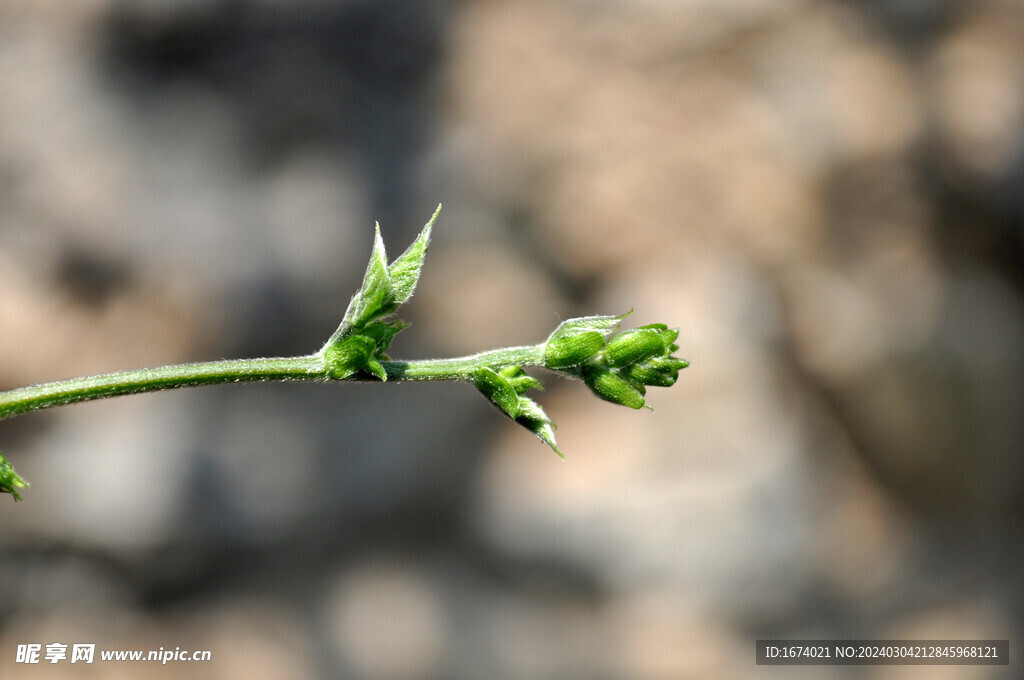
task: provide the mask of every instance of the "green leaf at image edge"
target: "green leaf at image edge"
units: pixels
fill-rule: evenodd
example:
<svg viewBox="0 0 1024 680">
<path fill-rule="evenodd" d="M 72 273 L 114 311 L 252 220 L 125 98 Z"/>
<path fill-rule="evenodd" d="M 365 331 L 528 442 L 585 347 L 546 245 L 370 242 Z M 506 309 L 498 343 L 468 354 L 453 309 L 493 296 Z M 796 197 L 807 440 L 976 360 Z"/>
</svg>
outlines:
<svg viewBox="0 0 1024 680">
<path fill-rule="evenodd" d="M 21 476 L 16 473 L 13 467 L 1 453 L 0 456 L 0 492 L 11 494 L 16 502 L 23 500 L 17 490 L 18 488 L 26 488 L 30 486 Z"/>
</svg>

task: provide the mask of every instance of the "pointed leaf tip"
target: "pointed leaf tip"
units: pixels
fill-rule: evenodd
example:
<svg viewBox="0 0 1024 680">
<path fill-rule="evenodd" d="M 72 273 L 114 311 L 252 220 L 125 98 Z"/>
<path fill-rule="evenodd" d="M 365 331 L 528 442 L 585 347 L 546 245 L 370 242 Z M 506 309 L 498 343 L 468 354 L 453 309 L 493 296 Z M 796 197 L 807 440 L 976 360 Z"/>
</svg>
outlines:
<svg viewBox="0 0 1024 680">
<path fill-rule="evenodd" d="M 412 295 L 416 287 L 422 268 L 425 256 L 428 249 L 433 226 L 441 210 L 440 204 L 417 238 L 407 249 L 407 250 L 390 265 L 389 270 L 396 302 L 400 304 L 406 302 Z"/>
<path fill-rule="evenodd" d="M 346 313 L 345 321 L 347 325 L 359 328 L 376 318 L 393 312 L 396 307 L 393 300 L 393 290 L 387 263 L 387 257 L 378 222 L 375 226 L 374 244 L 361 289 L 352 300 Z"/>
<path fill-rule="evenodd" d="M 534 401 L 526 397 L 520 397 L 520 415 L 515 421 L 528 429 L 553 450 L 564 460 L 565 456 L 558 448 L 555 440 L 554 431 L 556 427 L 540 406 Z"/>
</svg>

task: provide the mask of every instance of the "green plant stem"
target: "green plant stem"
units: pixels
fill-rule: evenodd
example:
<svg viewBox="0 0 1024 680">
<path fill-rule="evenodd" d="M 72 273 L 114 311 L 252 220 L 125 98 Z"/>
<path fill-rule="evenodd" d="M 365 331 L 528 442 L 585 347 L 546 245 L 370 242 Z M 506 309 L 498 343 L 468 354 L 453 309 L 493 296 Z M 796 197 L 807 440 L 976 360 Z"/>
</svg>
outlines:
<svg viewBox="0 0 1024 680">
<path fill-rule="evenodd" d="M 543 366 L 544 343 L 537 345 L 499 349 L 459 358 L 409 361 L 386 361 L 382 362 L 389 379 L 420 381 L 427 380 L 472 380 L 476 371 L 483 367 L 491 368 L 511 365 L 530 366 Z"/>
<path fill-rule="evenodd" d="M 120 372 L 46 383 L 0 392 L 0 419 L 36 410 L 122 395 L 232 382 L 277 381 L 330 381 L 322 351 L 317 354 L 295 357 L 213 361 Z M 540 365 L 543 360 L 543 344 L 500 349 L 461 358 L 381 362 L 390 381 L 471 380 L 478 368 L 512 364 L 525 365 Z M 344 379 L 350 381 L 377 379 L 362 372 Z"/>
</svg>

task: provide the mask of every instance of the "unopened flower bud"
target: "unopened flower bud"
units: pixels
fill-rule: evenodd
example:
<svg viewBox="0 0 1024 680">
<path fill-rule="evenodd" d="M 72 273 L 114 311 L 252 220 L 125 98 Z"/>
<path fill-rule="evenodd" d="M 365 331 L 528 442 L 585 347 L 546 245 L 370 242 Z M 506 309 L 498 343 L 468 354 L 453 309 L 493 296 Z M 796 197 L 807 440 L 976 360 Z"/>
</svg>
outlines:
<svg viewBox="0 0 1024 680">
<path fill-rule="evenodd" d="M 651 329 L 659 331 L 665 352 L 676 351 L 679 346 L 672 346 L 679 334 L 679 328 L 668 328 L 666 324 L 658 323 L 646 325 L 639 328 L 644 329 Z"/>
<path fill-rule="evenodd" d="M 583 373 L 583 377 L 585 382 L 597 396 L 607 401 L 636 409 L 642 408 L 645 404 L 642 385 L 635 385 L 608 369 L 600 366 L 587 366 Z"/>
<path fill-rule="evenodd" d="M 673 385 L 676 381 L 678 377 L 678 370 L 661 370 L 648 367 L 647 365 L 634 364 L 622 369 L 622 375 L 632 382 L 650 386 L 668 387 Z"/>
<path fill-rule="evenodd" d="M 374 341 L 375 345 L 374 355 L 386 359 L 388 359 L 384 353 L 390 345 L 394 336 L 399 332 L 411 325 L 400 321 L 383 322 L 377 321 L 368 325 L 359 332 L 359 334 L 367 337 Z"/>
<path fill-rule="evenodd" d="M 640 361 L 665 351 L 661 333 L 657 329 L 649 328 L 639 328 L 621 333 L 610 340 L 603 352 L 607 366 L 615 368 Z"/>
<path fill-rule="evenodd" d="M 577 365 L 589 358 L 601 350 L 605 343 L 603 333 L 591 330 L 575 333 L 553 336 L 546 342 L 544 354 L 544 363 L 547 368 L 556 369 Z"/>
<path fill-rule="evenodd" d="M 652 357 L 641 364 L 642 365 L 662 372 L 669 371 L 676 371 L 689 367 L 689 362 L 685 360 L 679 359 L 670 356 L 668 357 Z"/>
</svg>

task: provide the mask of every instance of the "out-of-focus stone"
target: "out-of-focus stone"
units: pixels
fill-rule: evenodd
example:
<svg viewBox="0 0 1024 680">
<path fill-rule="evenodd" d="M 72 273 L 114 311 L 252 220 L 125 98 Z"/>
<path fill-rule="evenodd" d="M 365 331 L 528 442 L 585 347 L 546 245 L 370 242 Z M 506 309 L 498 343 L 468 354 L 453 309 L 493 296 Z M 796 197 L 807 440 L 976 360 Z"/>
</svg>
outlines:
<svg viewBox="0 0 1024 680">
<path fill-rule="evenodd" d="M 603 653 L 608 657 L 607 668 L 616 670 L 620 676 L 648 680 L 670 680 L 680 678 L 719 678 L 723 680 L 736 680 L 759 677 L 775 678 L 792 677 L 792 668 L 785 669 L 790 675 L 772 674 L 773 668 L 757 667 L 754 672 L 750 661 L 752 641 L 712 616 L 700 613 L 687 599 L 671 589 L 653 589 L 614 601 L 603 613 L 602 622 L 609 639 Z M 826 668 L 815 668 L 815 677 L 827 680 L 839 677 L 838 673 Z"/>
<path fill-rule="evenodd" d="M 55 425 L 34 442 L 34 450 L 17 466 L 34 485 L 31 490 L 35 511 L 15 514 L 10 521 L 11 528 L 17 527 L 24 541 L 42 537 L 65 544 L 128 552 L 165 544 L 177 531 L 176 522 L 184 499 L 187 464 L 180 446 L 188 429 L 180 395 L 138 395 L 113 407 L 109 402 L 77 405 L 62 412 Z"/>
<path fill-rule="evenodd" d="M 414 301 L 416 315 L 430 321 L 416 327 L 423 333 L 432 335 L 435 344 L 454 354 L 470 353 L 498 347 L 540 342 L 559 324 L 558 312 L 565 309 L 551 279 L 539 264 L 499 243 L 462 245 L 451 243 L 447 249 L 429 253 L 429 280 L 419 286 Z"/>
<path fill-rule="evenodd" d="M 904 153 L 920 134 L 923 126 L 923 110 L 915 94 L 914 75 L 893 49 L 871 34 L 861 15 L 842 3 L 818 3 L 805 6 L 774 29 L 755 39 L 746 50 L 756 81 L 766 93 L 772 109 L 785 121 L 794 159 L 813 174 L 833 165 Z"/>
<path fill-rule="evenodd" d="M 968 178 L 990 183 L 1007 173 L 1024 152 L 1024 61 L 1021 57 L 1021 45 L 1024 41 L 1024 10 L 1017 4 L 991 7 L 962 22 L 934 51 L 930 65 L 939 137 L 951 167 L 966 174 Z"/>
<path fill-rule="evenodd" d="M 437 677 L 446 651 L 448 629 L 444 604 L 437 591 L 437 586 L 414 569 L 396 564 L 367 563 L 343 573 L 327 599 L 325 612 L 328 634 L 334 643 L 339 662 L 357 677 L 366 679 L 383 678 L 406 680 Z"/>
<path fill-rule="evenodd" d="M 484 131 L 532 176 L 545 178 L 531 192 L 531 201 L 543 217 L 537 235 L 555 252 L 572 253 L 558 264 L 576 275 L 593 276 L 659 249 L 679 247 L 675 234 L 687 235 L 721 225 L 734 231 L 736 246 L 748 247 L 752 240 L 770 260 L 802 249 L 815 215 L 815 205 L 786 164 L 785 142 L 757 93 L 731 68 L 694 69 L 665 43 L 659 53 L 645 37 L 643 60 L 631 54 L 637 42 L 621 40 L 622 31 L 656 22 L 665 30 L 680 30 L 674 14 L 663 16 L 663 6 L 614 13 L 616 30 L 597 40 L 603 14 L 568 4 L 523 3 L 483 4 L 464 16 L 465 26 L 453 58 L 459 120 L 472 129 Z M 654 58 L 680 64 L 680 68 L 652 69 L 645 66 Z M 601 64 L 601 79 L 592 83 L 585 72 L 593 61 Z M 486 79 L 472 76 L 479 69 L 492 73 Z"/>
<path fill-rule="evenodd" d="M 854 451 L 847 446 L 828 456 L 828 466 L 821 465 L 820 481 L 821 497 L 817 499 L 816 526 L 813 553 L 820 577 L 837 596 L 851 603 L 869 602 L 901 579 L 910 570 L 913 541 L 913 526 L 903 509 L 897 506 L 884 492 Z M 830 438 L 841 441 L 844 435 L 835 431 L 834 422 Z M 851 616 L 857 616 L 856 605 L 850 604 Z"/>
<path fill-rule="evenodd" d="M 216 602 L 199 614 L 184 621 L 182 625 L 195 640 L 193 648 L 208 649 L 212 652 L 212 662 L 181 665 L 184 671 L 197 673 L 185 677 L 203 677 L 198 673 L 209 672 L 209 677 L 216 680 L 228 680 L 232 678 L 252 678 L 256 680 L 272 680 L 276 678 L 293 678 L 300 680 L 322 677 L 322 671 L 316 663 L 313 647 L 305 630 L 293 611 L 261 598 L 256 600 Z"/>
<path fill-rule="evenodd" d="M 959 513 L 967 516 L 992 517 L 1011 511 L 1020 500 L 1024 469 L 1018 451 L 1024 428 L 1019 409 L 1024 402 L 1024 305 L 1018 295 L 996 279 L 980 274 L 963 274 L 948 281 L 939 322 L 926 342 L 914 348 L 891 347 L 838 390 L 838 399 L 865 442 L 865 453 L 885 479 L 932 512 Z"/>
<path fill-rule="evenodd" d="M 10 387 L 90 374 L 184 361 L 194 347 L 208 341 L 211 329 L 199 327 L 199 321 L 206 310 L 187 285 L 176 285 L 163 290 L 147 279 L 114 296 L 99 307 L 78 304 L 72 295 L 57 291 L 46 275 L 46 255 L 32 260 L 35 266 L 30 269 L 10 251 L 0 249 L 0 266 L 4 273 L 4 291 L 0 299 L 0 355 L 6 358 L 0 370 L 0 381 Z M 111 347 L 117 347 L 116 355 L 112 355 Z"/>
</svg>

